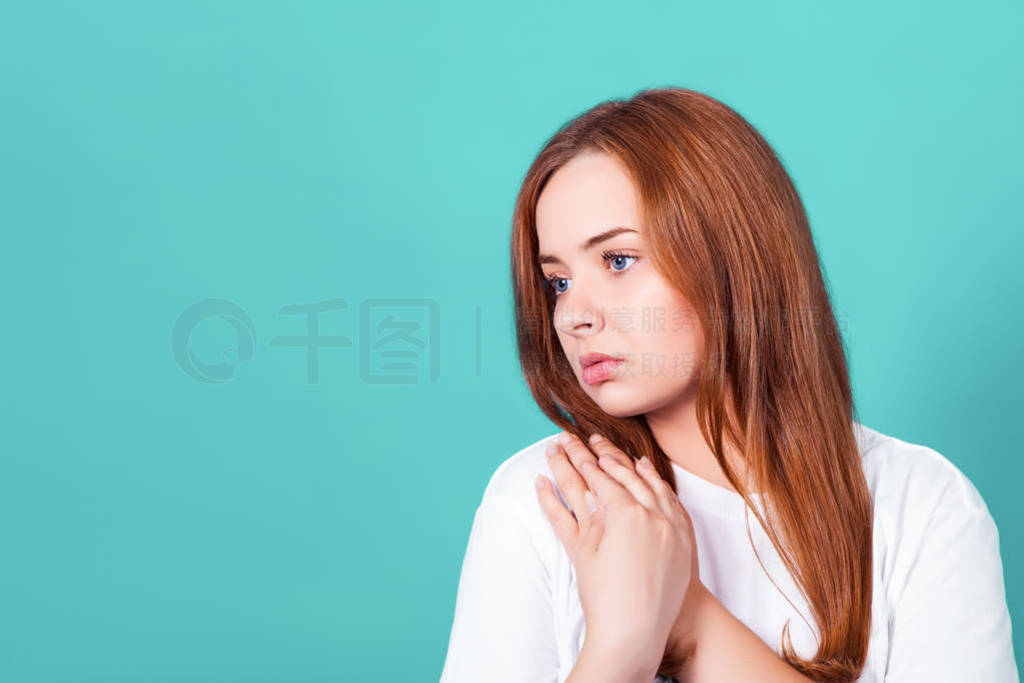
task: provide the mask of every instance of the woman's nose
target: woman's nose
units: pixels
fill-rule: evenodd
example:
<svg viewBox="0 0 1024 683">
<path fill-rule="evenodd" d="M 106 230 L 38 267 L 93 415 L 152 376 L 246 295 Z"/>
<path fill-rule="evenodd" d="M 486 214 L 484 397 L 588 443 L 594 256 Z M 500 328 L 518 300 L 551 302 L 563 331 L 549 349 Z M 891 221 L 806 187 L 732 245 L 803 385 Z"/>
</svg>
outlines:
<svg viewBox="0 0 1024 683">
<path fill-rule="evenodd" d="M 574 283 L 560 298 L 559 304 L 554 311 L 554 326 L 564 334 L 591 335 L 601 330 L 604 326 L 605 310 L 587 293 L 576 287 Z"/>
</svg>

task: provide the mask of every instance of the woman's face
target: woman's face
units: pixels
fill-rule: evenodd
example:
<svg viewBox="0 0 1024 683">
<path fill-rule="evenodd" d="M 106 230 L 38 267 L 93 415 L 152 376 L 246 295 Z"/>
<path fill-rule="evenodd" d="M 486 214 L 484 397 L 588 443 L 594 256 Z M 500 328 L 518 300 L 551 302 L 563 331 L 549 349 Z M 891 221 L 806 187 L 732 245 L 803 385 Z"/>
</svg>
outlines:
<svg viewBox="0 0 1024 683">
<path fill-rule="evenodd" d="M 660 412 L 694 400 L 702 345 L 700 325 L 686 299 L 656 272 L 640 230 L 636 192 L 623 166 L 613 157 L 603 153 L 585 153 L 574 158 L 551 176 L 538 201 L 536 216 L 540 262 L 544 277 L 549 279 L 555 299 L 554 325 L 563 350 L 581 386 L 606 413 L 618 417 Z M 595 352 L 622 359 L 621 363 L 583 369 L 580 358 Z"/>
</svg>

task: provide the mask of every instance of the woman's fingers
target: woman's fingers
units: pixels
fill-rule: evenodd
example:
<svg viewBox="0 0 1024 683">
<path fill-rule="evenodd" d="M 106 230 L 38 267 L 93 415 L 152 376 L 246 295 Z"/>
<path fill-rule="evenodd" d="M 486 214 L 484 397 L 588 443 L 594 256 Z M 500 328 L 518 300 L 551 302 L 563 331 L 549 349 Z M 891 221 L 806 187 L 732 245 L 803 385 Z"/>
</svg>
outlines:
<svg viewBox="0 0 1024 683">
<path fill-rule="evenodd" d="M 551 482 L 545 475 L 538 475 L 535 483 L 539 502 L 562 545 L 571 556 L 574 552 L 580 537 L 580 532 L 578 522 L 557 497 Z"/>
<path fill-rule="evenodd" d="M 589 461 L 597 465 L 597 457 L 588 447 L 573 434 L 568 432 L 561 432 L 555 440 L 564 450 L 573 466 L 577 472 L 582 472 L 582 466 L 584 462 Z"/>
<path fill-rule="evenodd" d="M 627 466 L 634 466 L 634 462 L 632 458 L 611 443 L 611 441 L 598 433 L 592 433 L 588 440 L 588 446 L 595 454 L 609 457 Z"/>
<path fill-rule="evenodd" d="M 614 478 L 591 460 L 584 460 L 581 469 L 585 482 L 596 495 L 599 505 L 603 505 L 605 511 L 618 504 L 634 504 L 638 502 L 632 494 Z"/>
<path fill-rule="evenodd" d="M 578 548 L 584 549 L 591 552 L 596 552 L 598 548 L 605 529 L 605 508 L 603 504 L 595 499 L 596 505 L 589 518 L 589 525 L 587 529 L 579 538 L 579 543 Z M 588 497 L 592 495 L 588 490 Z"/>
<path fill-rule="evenodd" d="M 569 460 L 566 452 L 557 441 L 553 441 L 548 444 L 546 451 L 547 460 L 558 487 L 563 493 L 579 525 L 580 531 L 585 531 L 589 524 L 590 509 L 587 503 L 585 493 L 588 487 L 587 483 Z"/>
<path fill-rule="evenodd" d="M 592 480 L 594 472 L 604 475 L 606 479 L 611 479 L 601 470 L 596 456 L 577 436 L 568 432 L 559 433 L 557 440 L 565 451 L 572 465 L 583 477 L 583 486 L 588 487 L 601 498 L 601 492 L 594 484 Z M 621 493 L 627 493 L 623 490 L 618 494 L 614 493 L 613 489 L 609 489 L 609 483 L 621 487 L 612 479 L 604 485 L 606 496 L 611 495 L 611 497 L 603 497 L 602 499 L 606 505 L 616 498 L 621 498 Z"/>
<path fill-rule="evenodd" d="M 599 463 L 604 470 L 613 477 L 632 494 L 634 498 L 648 509 L 653 511 L 658 510 L 667 513 L 646 479 L 638 475 L 631 460 L 619 449 L 607 439 L 598 434 L 591 435 L 591 447 L 599 456 Z M 626 459 L 629 464 L 623 464 L 622 459 Z"/>
<path fill-rule="evenodd" d="M 657 499 L 665 515 L 670 519 L 685 511 L 676 494 L 658 473 L 648 459 L 644 457 L 637 464 L 636 471 L 648 484 L 654 495 Z"/>
<path fill-rule="evenodd" d="M 592 448 L 579 439 L 573 434 L 569 432 L 561 432 L 549 446 L 549 448 L 554 448 L 554 444 L 559 444 L 578 475 L 582 473 L 582 462 L 589 461 L 599 465 L 598 458 Z M 614 448 L 606 450 L 604 454 L 609 456 L 627 466 L 632 466 L 632 460 L 620 450 Z"/>
</svg>

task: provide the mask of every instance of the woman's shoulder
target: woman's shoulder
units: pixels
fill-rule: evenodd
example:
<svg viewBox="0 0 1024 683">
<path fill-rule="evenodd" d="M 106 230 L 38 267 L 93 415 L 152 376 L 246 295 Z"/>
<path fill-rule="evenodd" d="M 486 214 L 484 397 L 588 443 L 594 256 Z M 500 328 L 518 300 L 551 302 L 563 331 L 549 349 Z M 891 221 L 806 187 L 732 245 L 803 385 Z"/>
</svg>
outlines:
<svg viewBox="0 0 1024 683">
<path fill-rule="evenodd" d="M 487 518 L 492 520 L 497 518 L 511 520 L 519 526 L 547 563 L 553 562 L 561 547 L 539 501 L 534 482 L 537 475 L 542 474 L 551 481 L 560 500 L 569 507 L 556 482 L 548 465 L 545 453 L 548 442 L 556 438 L 560 431 L 554 432 L 524 447 L 502 460 L 491 476 L 484 490 L 478 511 L 486 511 Z"/>
<path fill-rule="evenodd" d="M 987 512 L 985 504 L 978 490 L 966 475 L 947 457 L 932 447 L 903 440 L 855 422 L 854 426 L 866 479 L 876 507 L 901 509 L 906 514 L 929 515 L 940 504 L 948 507 Z M 909 509 L 907 503 L 914 503 Z"/>
<path fill-rule="evenodd" d="M 973 554 L 978 562 L 998 560 L 999 534 L 994 520 L 977 487 L 949 458 L 931 447 L 906 441 L 859 425 L 857 428 L 866 479 L 873 499 L 876 559 L 890 604 L 896 604 L 917 571 L 919 575 L 914 581 L 921 581 L 920 572 L 944 571 L 939 563 L 960 553 Z"/>
<path fill-rule="evenodd" d="M 553 440 L 561 431 L 556 431 L 522 448 L 504 459 L 497 467 L 487 483 L 483 495 L 483 501 L 488 501 L 493 498 L 501 498 L 513 503 L 521 505 L 536 498 L 534 483 L 535 477 L 542 473 L 550 479 L 552 475 L 547 463 L 545 452 L 549 441 Z"/>
<path fill-rule="evenodd" d="M 972 680 L 1001 681 L 1018 680 L 1013 653 L 1010 619 L 1005 595 L 999 531 L 978 489 L 954 463 L 933 448 L 913 443 L 861 427 L 864 467 L 874 502 L 874 561 L 880 582 L 877 588 L 880 602 L 889 613 L 879 616 L 889 631 L 888 673 L 901 680 L 932 680 L 949 672 L 970 673 Z M 932 656 L 940 647 L 944 657 Z M 963 623 L 972 625 L 965 632 Z"/>
<path fill-rule="evenodd" d="M 867 483 L 873 502 L 875 524 L 888 540 L 887 545 L 901 544 L 905 546 L 915 540 L 920 540 L 930 526 L 945 522 L 953 525 L 968 518 L 984 524 L 991 520 L 987 506 L 975 485 L 951 460 L 934 448 L 900 439 L 854 421 L 853 426 Z M 544 474 L 555 486 L 555 492 L 564 505 L 569 506 L 553 477 L 545 455 L 546 446 L 559 434 L 559 430 L 534 441 L 503 459 L 491 475 L 482 495 L 481 506 L 512 510 L 527 526 L 532 535 L 555 538 L 538 500 L 534 482 L 537 474 Z"/>
</svg>

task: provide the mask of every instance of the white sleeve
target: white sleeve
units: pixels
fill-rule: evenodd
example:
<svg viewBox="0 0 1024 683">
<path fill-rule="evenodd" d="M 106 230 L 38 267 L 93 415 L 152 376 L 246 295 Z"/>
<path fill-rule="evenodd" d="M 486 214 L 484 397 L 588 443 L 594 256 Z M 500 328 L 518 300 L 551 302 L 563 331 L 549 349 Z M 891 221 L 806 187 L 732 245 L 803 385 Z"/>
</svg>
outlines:
<svg viewBox="0 0 1024 683">
<path fill-rule="evenodd" d="M 551 599 L 551 577 L 515 504 L 497 492 L 484 497 L 476 512 L 461 570 L 451 634 L 440 683 L 555 683 L 558 675 L 558 660 Z"/>
<path fill-rule="evenodd" d="M 928 683 L 978 681 L 989 683 L 1018 683 L 997 527 L 981 496 L 967 477 L 957 470 L 952 482 L 942 493 L 928 519 L 917 551 L 900 562 L 907 568 L 898 594 L 893 596 L 890 618 L 890 651 L 885 683 Z"/>
</svg>

